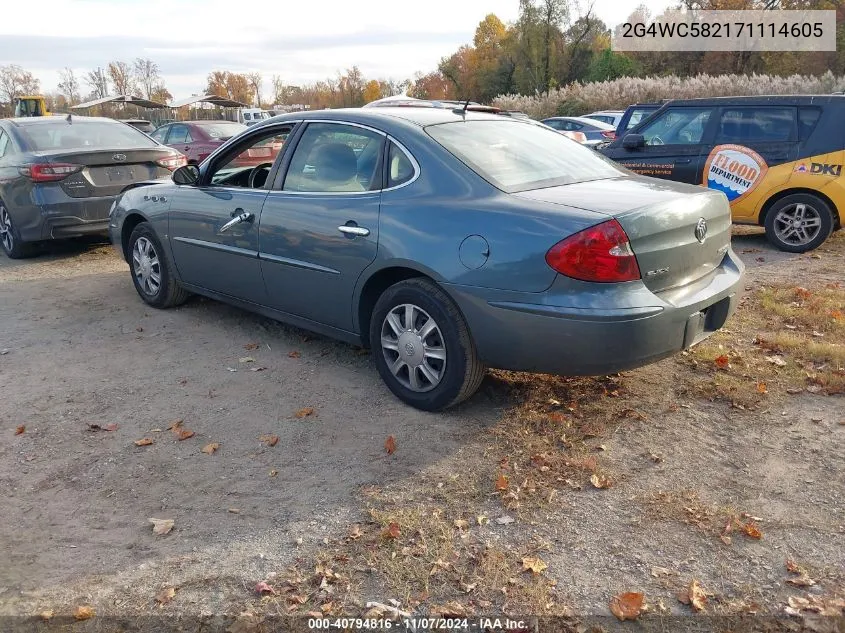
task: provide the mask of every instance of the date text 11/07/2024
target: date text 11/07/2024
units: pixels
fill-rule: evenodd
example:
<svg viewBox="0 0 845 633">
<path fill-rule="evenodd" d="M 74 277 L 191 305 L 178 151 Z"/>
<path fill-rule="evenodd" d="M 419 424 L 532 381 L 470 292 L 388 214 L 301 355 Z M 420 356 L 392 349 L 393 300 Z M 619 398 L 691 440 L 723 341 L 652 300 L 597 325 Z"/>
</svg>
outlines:
<svg viewBox="0 0 845 633">
<path fill-rule="evenodd" d="M 461 618 L 403 618 L 396 622 L 390 619 L 336 618 L 309 618 L 308 623 L 309 630 L 380 631 L 394 629 L 411 631 L 417 633 L 432 631 L 483 631 L 487 632 L 510 631 L 516 633 L 529 631 L 528 623 L 523 620 L 504 618 L 479 618 L 475 619 Z"/>
</svg>

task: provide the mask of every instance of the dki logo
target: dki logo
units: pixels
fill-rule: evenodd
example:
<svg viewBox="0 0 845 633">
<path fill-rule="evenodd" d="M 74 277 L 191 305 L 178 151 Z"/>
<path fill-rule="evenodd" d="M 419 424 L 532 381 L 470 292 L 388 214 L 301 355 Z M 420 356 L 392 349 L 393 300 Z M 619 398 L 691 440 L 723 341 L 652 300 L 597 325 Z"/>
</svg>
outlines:
<svg viewBox="0 0 845 633">
<path fill-rule="evenodd" d="M 800 173 L 809 173 L 813 175 L 822 175 L 836 177 L 841 177 L 843 165 L 839 164 L 832 164 L 812 162 L 809 171 L 804 163 L 800 163 L 793 171 Z"/>
</svg>

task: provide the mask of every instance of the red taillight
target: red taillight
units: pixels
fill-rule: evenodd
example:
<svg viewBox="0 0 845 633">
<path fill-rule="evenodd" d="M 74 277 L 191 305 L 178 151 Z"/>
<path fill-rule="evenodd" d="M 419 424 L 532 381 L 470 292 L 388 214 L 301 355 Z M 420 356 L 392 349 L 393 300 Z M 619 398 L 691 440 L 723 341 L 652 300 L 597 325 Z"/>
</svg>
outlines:
<svg viewBox="0 0 845 633">
<path fill-rule="evenodd" d="M 156 164 L 162 167 L 164 167 L 172 171 L 187 164 L 187 158 L 183 155 L 179 155 L 174 157 L 157 160 Z"/>
<path fill-rule="evenodd" d="M 67 163 L 43 163 L 39 164 L 34 164 L 20 168 L 20 173 L 29 178 L 34 182 L 48 182 L 59 181 L 74 173 L 84 169 L 83 165 Z"/>
<path fill-rule="evenodd" d="M 616 139 L 616 134 L 614 130 L 604 130 L 606 131 L 601 131 L 601 135 L 606 138 L 612 140 Z"/>
<path fill-rule="evenodd" d="M 562 274 L 576 279 L 593 282 L 625 282 L 641 278 L 639 267 L 625 231 L 616 219 L 612 219 L 579 232 L 555 244 L 546 254 L 546 261 L 550 267 Z"/>
</svg>

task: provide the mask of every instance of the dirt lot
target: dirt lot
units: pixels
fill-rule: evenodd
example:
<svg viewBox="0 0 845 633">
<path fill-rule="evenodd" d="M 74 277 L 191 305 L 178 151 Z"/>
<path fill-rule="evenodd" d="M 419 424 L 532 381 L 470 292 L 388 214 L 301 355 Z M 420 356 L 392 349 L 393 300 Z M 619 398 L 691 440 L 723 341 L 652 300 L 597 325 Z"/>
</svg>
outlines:
<svg viewBox="0 0 845 633">
<path fill-rule="evenodd" d="M 492 371 L 477 397 L 454 411 L 434 416 L 403 407 L 382 385 L 366 353 L 214 302 L 196 298 L 177 310 L 154 311 L 138 300 L 125 266 L 106 245 L 58 245 L 42 257 L 18 263 L 0 257 L 0 517 L 0 616 L 33 616 L 51 610 L 56 618 L 89 606 L 99 619 L 110 614 L 242 614 L 249 627 L 274 614 L 391 615 L 385 607 L 367 607 L 369 600 L 420 615 L 560 615 L 554 630 L 616 627 L 608 605 L 621 592 L 641 592 L 648 610 L 640 619 L 666 630 L 709 630 L 714 616 L 780 615 L 818 630 L 838 630 L 845 591 L 845 404 L 843 400 L 845 236 L 840 232 L 813 255 L 791 256 L 772 251 L 758 231 L 743 230 L 733 244 L 748 264 L 745 302 L 727 330 L 685 355 L 618 376 L 577 380 Z M 168 535 L 155 535 L 149 517 L 175 521 Z M 637 595 L 621 602 L 639 613 Z"/>
</svg>

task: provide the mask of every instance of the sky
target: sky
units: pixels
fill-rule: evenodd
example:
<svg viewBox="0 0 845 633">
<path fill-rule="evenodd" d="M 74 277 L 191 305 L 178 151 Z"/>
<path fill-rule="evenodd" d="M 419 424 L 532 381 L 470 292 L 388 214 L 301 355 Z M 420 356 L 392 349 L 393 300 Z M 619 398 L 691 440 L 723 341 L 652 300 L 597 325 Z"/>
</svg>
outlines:
<svg viewBox="0 0 845 633">
<path fill-rule="evenodd" d="M 84 73 L 99 66 L 105 68 L 109 61 L 148 57 L 158 64 L 165 83 L 176 100 L 203 92 L 210 70 L 259 71 L 265 76 L 263 95 L 269 95 L 272 75 L 280 75 L 286 84 L 302 84 L 324 79 L 357 64 L 366 78 L 407 79 L 417 71 L 428 72 L 435 69 L 440 58 L 471 42 L 477 24 L 491 11 L 506 23 L 517 18 L 518 0 L 355 0 L 31 0 L 27 2 L 4 2 L 0 31 L 0 64 L 19 64 L 40 79 L 42 92 L 54 92 L 59 80 L 58 71 L 66 66 L 74 69 L 80 82 Z M 595 0 L 594 12 L 612 28 L 643 2 L 656 15 L 671 3 L 667 0 Z M 90 88 L 82 83 L 84 95 Z M 585 8 L 589 0 L 579 0 Z"/>
</svg>

